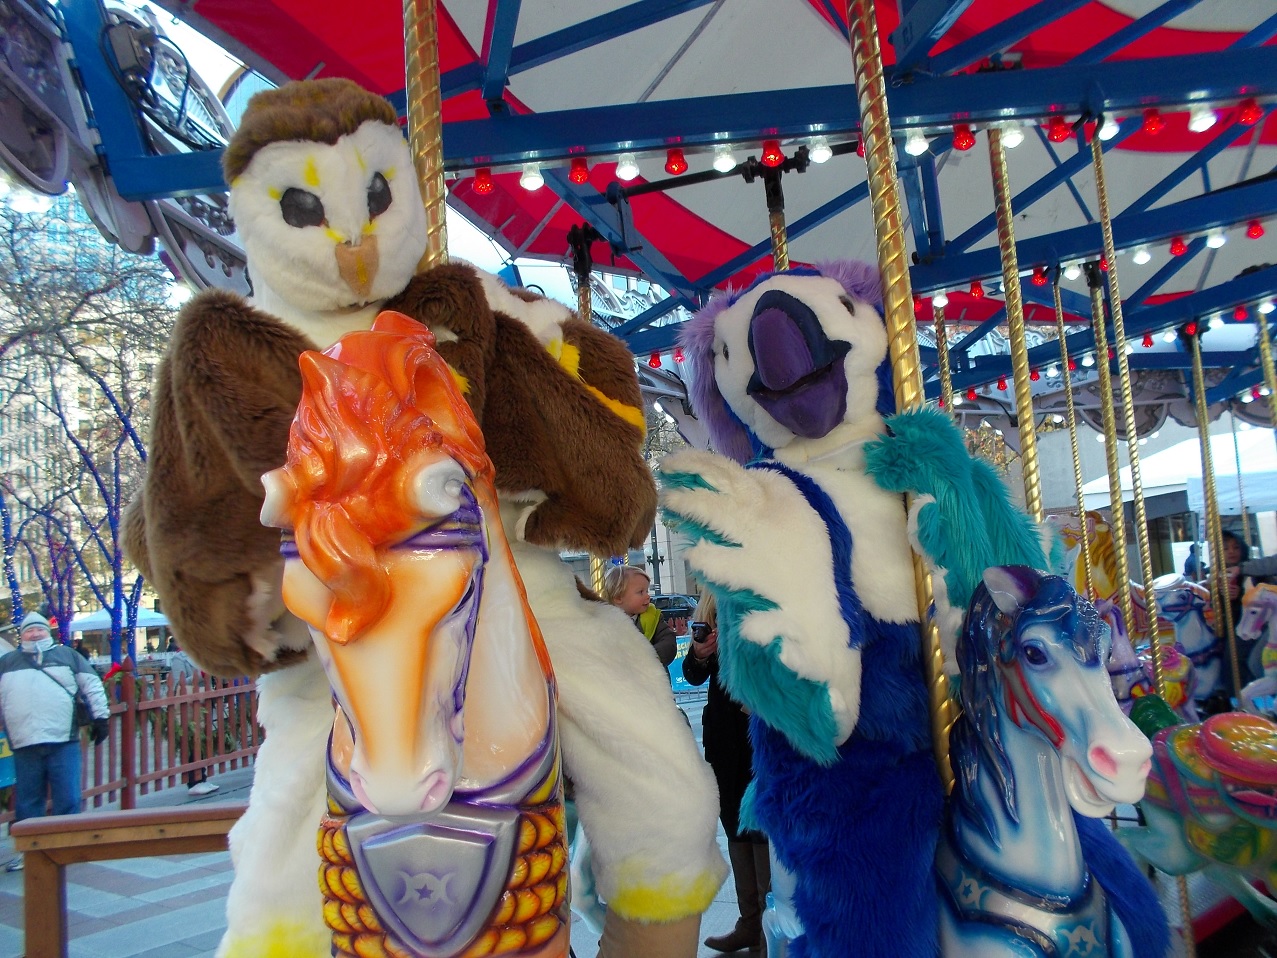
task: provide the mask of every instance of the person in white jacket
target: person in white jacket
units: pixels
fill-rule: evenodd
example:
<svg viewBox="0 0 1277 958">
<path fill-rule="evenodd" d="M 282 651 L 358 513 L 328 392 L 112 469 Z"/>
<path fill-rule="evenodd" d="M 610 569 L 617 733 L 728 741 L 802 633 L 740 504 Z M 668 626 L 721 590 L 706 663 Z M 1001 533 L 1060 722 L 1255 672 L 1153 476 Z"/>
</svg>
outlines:
<svg viewBox="0 0 1277 958">
<path fill-rule="evenodd" d="M 79 732 L 75 716 L 75 699 L 80 696 L 92 714 L 92 739 L 96 743 L 107 738 L 109 705 L 102 682 L 88 661 L 69 647 L 54 642 L 48 620 L 37 612 L 28 613 L 21 622 L 19 648 L 0 657 L 0 712 L 15 758 L 16 786 L 15 821 L 42 816 L 45 812 L 47 793 L 51 794 L 53 815 L 79 813 L 81 804 L 81 756 Z M 10 871 L 21 870 L 22 858 L 15 859 L 7 866 Z"/>
</svg>

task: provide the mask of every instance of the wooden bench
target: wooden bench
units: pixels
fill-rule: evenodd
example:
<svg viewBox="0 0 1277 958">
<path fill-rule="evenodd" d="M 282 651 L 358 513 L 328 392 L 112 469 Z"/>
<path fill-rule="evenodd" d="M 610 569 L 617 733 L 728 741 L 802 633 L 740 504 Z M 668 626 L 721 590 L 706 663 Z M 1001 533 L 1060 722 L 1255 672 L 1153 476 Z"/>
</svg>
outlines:
<svg viewBox="0 0 1277 958">
<path fill-rule="evenodd" d="M 141 809 L 29 819 L 10 827 L 16 850 L 25 856 L 24 910 L 26 958 L 68 958 L 66 886 L 65 868 L 68 864 L 107 860 L 222 851 L 227 848 L 227 833 L 246 810 L 246 803 L 158 809 Z"/>
</svg>

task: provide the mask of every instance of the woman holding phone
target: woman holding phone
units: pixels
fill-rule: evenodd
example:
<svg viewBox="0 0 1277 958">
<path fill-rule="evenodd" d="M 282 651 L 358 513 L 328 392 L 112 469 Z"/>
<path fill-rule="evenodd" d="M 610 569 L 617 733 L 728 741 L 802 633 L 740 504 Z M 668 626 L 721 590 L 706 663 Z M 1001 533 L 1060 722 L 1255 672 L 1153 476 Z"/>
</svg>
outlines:
<svg viewBox="0 0 1277 958">
<path fill-rule="evenodd" d="M 732 699 L 719 681 L 718 640 L 716 602 L 712 594 L 704 593 L 695 609 L 690 627 L 692 641 L 683 662 L 683 676 L 690 684 L 699 686 L 709 681 L 708 699 L 702 717 L 704 752 L 717 780 L 720 802 L 720 817 L 728 839 L 728 847 L 740 915 L 733 929 L 724 934 L 708 937 L 703 944 L 721 953 L 748 949 L 754 953 L 763 949 L 762 916 L 766 895 L 770 888 L 770 864 L 767 840 L 761 833 L 740 830 L 739 809 L 744 792 L 752 777 L 752 758 L 748 735 L 748 713 Z"/>
</svg>

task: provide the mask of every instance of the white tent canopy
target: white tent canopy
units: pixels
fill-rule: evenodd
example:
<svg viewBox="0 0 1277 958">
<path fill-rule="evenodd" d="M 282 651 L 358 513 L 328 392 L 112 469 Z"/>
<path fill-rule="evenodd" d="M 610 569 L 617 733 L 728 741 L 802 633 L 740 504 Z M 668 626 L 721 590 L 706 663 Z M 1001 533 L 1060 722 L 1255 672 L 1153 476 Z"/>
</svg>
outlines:
<svg viewBox="0 0 1277 958">
<path fill-rule="evenodd" d="M 91 614 L 80 615 L 73 618 L 70 625 L 70 633 L 80 632 L 110 630 L 111 626 L 111 614 L 109 610 L 101 609 Z M 165 616 L 155 611 L 140 608 L 137 613 L 136 627 L 145 628 L 163 626 L 168 626 L 169 622 Z"/>
<path fill-rule="evenodd" d="M 1277 511 L 1277 448 L 1272 429 L 1251 429 L 1237 433 L 1237 448 L 1242 466 L 1240 481 L 1237 472 L 1233 436 L 1228 433 L 1211 436 L 1211 448 L 1217 496 L 1221 514 L 1240 514 L 1242 500 L 1250 513 Z M 1203 511 L 1202 472 L 1199 441 L 1194 439 L 1184 441 L 1145 458 L 1141 457 L 1141 478 L 1146 498 L 1174 491 L 1186 491 L 1190 510 L 1199 514 Z M 1101 477 L 1085 484 L 1083 488 L 1088 508 L 1105 508 L 1110 502 L 1108 477 Z M 1130 467 L 1125 467 L 1120 472 L 1124 502 L 1133 499 Z"/>
</svg>

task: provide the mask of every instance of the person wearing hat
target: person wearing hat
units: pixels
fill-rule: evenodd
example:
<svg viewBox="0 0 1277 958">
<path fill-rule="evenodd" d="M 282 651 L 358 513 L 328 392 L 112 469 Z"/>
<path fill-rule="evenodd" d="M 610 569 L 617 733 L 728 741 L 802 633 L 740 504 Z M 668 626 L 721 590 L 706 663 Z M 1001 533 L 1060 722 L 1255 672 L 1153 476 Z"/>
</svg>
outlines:
<svg viewBox="0 0 1277 958">
<path fill-rule="evenodd" d="M 86 703 L 92 718 L 92 739 L 95 744 L 106 739 L 108 732 L 109 703 L 101 681 L 91 665 L 70 647 L 54 642 L 48 620 L 35 611 L 24 616 L 19 627 L 19 648 L 0 657 L 0 719 L 7 731 L 15 759 L 16 785 L 15 821 L 45 814 L 46 794 L 51 794 L 53 815 L 79 813 L 81 804 L 81 753 L 75 706 L 77 696 Z M 8 863 L 7 871 L 21 870 L 21 856 Z"/>
</svg>

